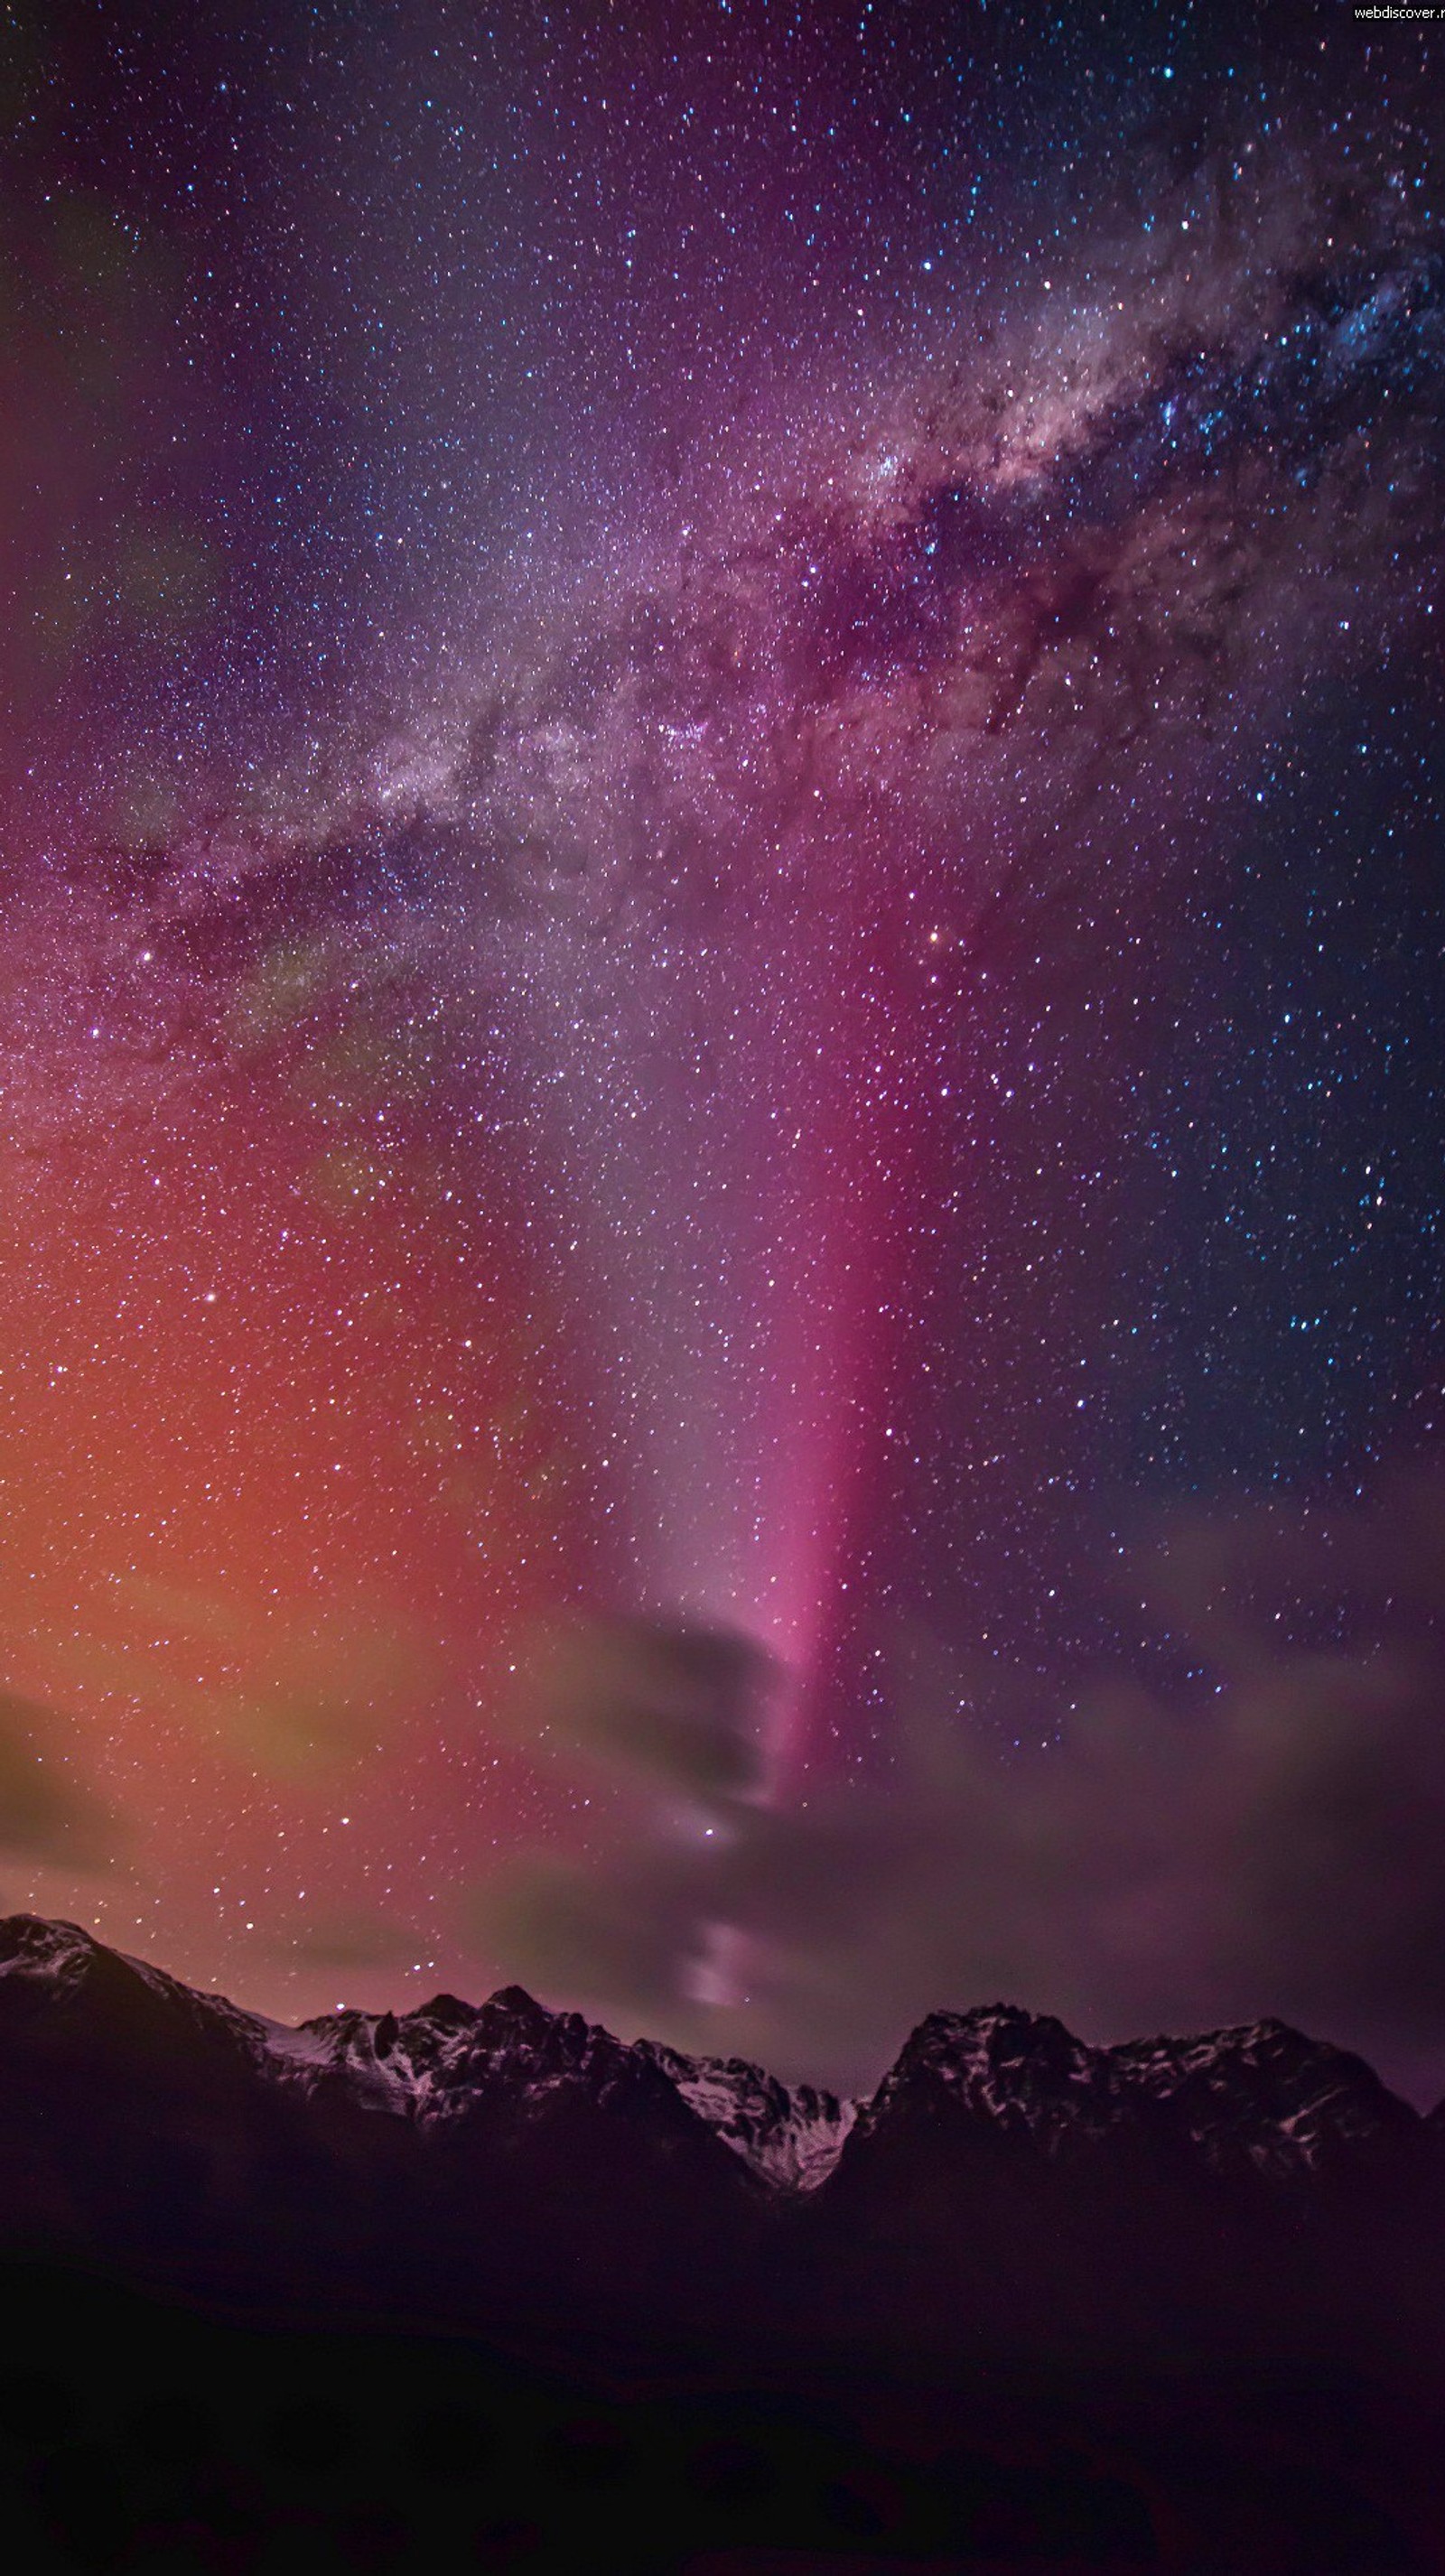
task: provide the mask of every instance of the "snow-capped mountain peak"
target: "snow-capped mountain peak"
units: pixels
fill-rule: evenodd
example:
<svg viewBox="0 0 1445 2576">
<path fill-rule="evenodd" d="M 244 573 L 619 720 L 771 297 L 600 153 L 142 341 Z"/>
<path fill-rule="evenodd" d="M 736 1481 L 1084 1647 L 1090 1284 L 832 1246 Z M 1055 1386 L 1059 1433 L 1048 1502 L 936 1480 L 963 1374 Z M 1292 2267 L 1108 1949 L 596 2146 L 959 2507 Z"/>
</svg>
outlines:
<svg viewBox="0 0 1445 2576">
<path fill-rule="evenodd" d="M 999 2003 L 964 2012 L 935 2012 L 916 2028 L 859 2119 L 859 2136 L 872 2135 L 898 2120 L 944 2116 L 997 2140 L 1026 2140 L 1050 2153 L 1104 2136 L 1121 2116 L 1120 2083 L 1109 2053 L 1077 2040 L 1058 2020 Z"/>
<path fill-rule="evenodd" d="M 643 2041 L 636 2044 L 671 2082 L 682 2099 L 753 2172 L 772 2185 L 802 2191 L 814 2190 L 831 2174 L 858 2113 L 859 2104 L 808 2084 L 789 2086 L 741 2058 L 693 2058 L 662 2043 Z"/>
<path fill-rule="evenodd" d="M 915 2030 L 858 2122 L 859 2140 L 906 2121 L 964 2123 L 978 2138 L 1025 2141 L 1053 2157 L 1148 2130 L 1155 2141 L 1198 2155 L 1213 2169 L 1281 2176 L 1325 2167 L 1386 2141 L 1403 2142 L 1421 2132 L 1420 2117 L 1351 2052 L 1304 2036 L 1276 2017 L 1189 2037 L 1158 2037 L 1104 2047 L 1079 2041 L 1057 2020 L 999 2004 L 964 2013 L 933 2013 Z"/>
<path fill-rule="evenodd" d="M 696 2059 L 661 2042 L 624 2043 L 577 2013 L 553 2012 L 514 1985 L 474 2007 L 444 1993 L 406 2013 L 338 2012 L 290 2029 L 272 2026 L 268 2042 L 281 2067 L 303 2082 L 329 2072 L 350 2080 L 368 2100 L 427 2127 L 456 2118 L 489 2098 L 536 2101 L 566 2085 L 581 2086 L 602 2100 L 638 2090 L 679 2103 L 757 2176 L 771 2185 L 802 2190 L 814 2189 L 832 2169 L 858 2108 L 817 2086 L 788 2086 L 745 2060 Z"/>
<path fill-rule="evenodd" d="M 1125 2086 L 1169 2106 L 1210 2163 L 1223 2169 L 1249 2164 L 1259 2171 L 1281 2173 L 1327 2165 L 1344 2153 L 1419 2134 L 1420 2115 L 1385 2086 L 1363 2059 L 1340 2047 L 1307 2037 L 1276 2017 L 1185 2038 L 1161 2037 L 1124 2043 L 1109 2052 Z"/>
<path fill-rule="evenodd" d="M 304 2082 L 326 2071 L 349 2080 L 372 2102 L 428 2128 L 472 2115 L 491 2102 L 522 2113 L 571 2088 L 603 2102 L 658 2080 L 650 2061 L 577 2013 L 552 2012 L 518 1986 L 501 1989 L 480 2006 L 443 1993 L 404 2013 L 341 2012 L 311 2020 L 294 2031 L 272 2027 L 269 2046 L 282 2069 Z"/>
</svg>

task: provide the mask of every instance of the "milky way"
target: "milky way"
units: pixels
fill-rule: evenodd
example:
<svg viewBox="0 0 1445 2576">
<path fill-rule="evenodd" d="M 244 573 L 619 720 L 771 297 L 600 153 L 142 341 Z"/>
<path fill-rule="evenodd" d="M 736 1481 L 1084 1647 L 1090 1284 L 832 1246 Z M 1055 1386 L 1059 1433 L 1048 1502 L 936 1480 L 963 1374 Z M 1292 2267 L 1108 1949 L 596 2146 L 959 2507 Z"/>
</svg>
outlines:
<svg viewBox="0 0 1445 2576">
<path fill-rule="evenodd" d="M 1180 1706 L 1242 1685 L 1122 1570 L 1170 1512 L 1278 1487 L 1311 1510 L 1431 1436 L 1430 998 L 1396 963 L 1439 950 L 1431 847 L 1445 267 L 1422 35 L 1336 23 L 1274 56 L 1282 32 L 1153 24 L 1009 41 L 903 9 L 842 20 L 699 7 L 670 24 L 562 38 L 526 12 L 480 36 L 441 8 L 387 34 L 324 24 L 308 50 L 260 10 L 186 36 L 40 53 L 24 74 L 8 231 L 35 399 L 13 433 L 33 495 L 18 520 L 4 1006 L 15 1241 L 7 1262 L 6 1601 L 19 1758 L 74 1775 L 74 1816 L 17 1806 L 9 1887 L 284 2009 L 515 1965 L 490 1888 L 536 1846 L 608 1869 L 655 1832 L 686 1867 L 719 1822 L 683 1766 L 658 1777 L 648 1812 L 526 1700 L 535 1642 L 562 1618 L 688 1620 L 737 1632 L 776 1658 L 759 1773 L 775 1818 L 888 1792 L 921 1659 L 994 1759 L 1057 1745 L 1106 1668 Z M 1046 1975 L 1049 1946 L 994 1927 L 899 1968 L 850 2038 L 833 1999 L 768 2002 L 774 2045 L 865 2056 L 923 1976 Z M 677 1925 L 662 1969 L 590 1997 L 666 2021 Z M 809 1946 L 738 1888 L 706 1901 L 763 1944 Z M 1178 1932 L 1181 2011 L 1216 1991 Z M 1101 1970 L 1083 2014 L 1125 2008 Z"/>
</svg>

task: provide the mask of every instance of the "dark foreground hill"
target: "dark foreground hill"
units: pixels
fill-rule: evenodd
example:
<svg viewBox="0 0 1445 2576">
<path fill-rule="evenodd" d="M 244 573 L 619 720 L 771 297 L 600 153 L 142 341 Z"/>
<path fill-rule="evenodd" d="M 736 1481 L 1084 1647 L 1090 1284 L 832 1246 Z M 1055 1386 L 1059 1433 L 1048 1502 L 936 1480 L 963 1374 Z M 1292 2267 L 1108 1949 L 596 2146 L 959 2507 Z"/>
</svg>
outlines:
<svg viewBox="0 0 1445 2576">
<path fill-rule="evenodd" d="M 443 1996 L 407 2015 L 338 2014 L 291 2032 L 113 1953 L 75 1928 L 18 1916 L 0 1924 L 0 2466 L 16 2565 L 142 2569 L 480 2565 L 795 2576 L 858 2568 L 1175 2568 L 1215 2576 L 1339 2576 L 1445 2567 L 1445 2132 L 1388 2092 L 1360 2060 L 1271 2022 L 1197 2038 L 1088 2049 L 1056 2023 L 1002 2007 L 930 2017 L 863 2105 L 604 2032 L 510 1989 L 477 2007 Z"/>
</svg>

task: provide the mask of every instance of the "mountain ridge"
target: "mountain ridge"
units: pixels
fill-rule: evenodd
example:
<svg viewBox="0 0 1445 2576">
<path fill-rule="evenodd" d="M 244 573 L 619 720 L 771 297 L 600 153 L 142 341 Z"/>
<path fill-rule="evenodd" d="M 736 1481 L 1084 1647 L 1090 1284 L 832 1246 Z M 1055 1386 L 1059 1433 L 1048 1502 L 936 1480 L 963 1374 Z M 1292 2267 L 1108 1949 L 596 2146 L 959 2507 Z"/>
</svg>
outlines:
<svg viewBox="0 0 1445 2576">
<path fill-rule="evenodd" d="M 1312 2169 L 1355 2147 L 1445 2135 L 1445 2103 L 1422 2115 L 1385 2085 L 1363 2058 L 1272 2017 L 1187 2036 L 1160 2034 L 1101 2046 L 1079 2040 L 1058 2019 L 1001 2002 L 926 2014 L 871 2094 L 851 2100 L 809 2083 L 788 2084 L 747 2059 L 694 2055 L 648 2037 L 627 2043 L 578 2012 L 550 2008 L 513 1983 L 475 2005 L 444 1991 L 407 2011 L 343 2009 L 289 2026 L 195 1987 L 67 1922 L 20 1913 L 0 1918 L 0 2015 L 18 1980 L 59 2007 L 98 1983 L 117 2007 L 117 1969 L 137 1980 L 136 2011 L 160 2010 L 302 2094 L 330 2080 L 350 2090 L 358 2106 L 383 2110 L 426 2131 L 480 2116 L 503 2096 L 524 2094 L 533 2106 L 572 2086 L 605 2100 L 632 2093 L 675 2104 L 771 2190 L 816 2192 L 842 2161 L 896 2120 L 924 2112 L 1056 2156 L 1120 2137 L 1157 2108 L 1173 2105 L 1181 2128 L 1207 2162 L 1281 2175 Z"/>
<path fill-rule="evenodd" d="M 1391 2094 L 1361 2059 L 1270 2019 L 1211 2033 L 1091 2047 L 1053 2018 L 998 2003 L 924 2016 L 873 2093 L 859 2103 L 780 2081 L 742 2059 L 692 2057 L 657 2040 L 628 2041 L 511 1985 L 477 2005 L 443 1992 L 404 2012 L 343 2011 L 284 2026 L 110 1949 L 80 1927 L 18 1915 L 0 1920 L 0 2258 L 77 2267 L 217 2313 L 271 2324 L 477 2333 L 528 2363 L 633 2377 L 739 2374 L 742 2384 L 835 2387 L 863 2368 L 877 2386 L 987 2367 L 1151 2369 L 1176 2350 L 1202 2367 L 1394 2369 L 1402 2346 L 1445 2382 L 1445 2128 Z"/>
</svg>

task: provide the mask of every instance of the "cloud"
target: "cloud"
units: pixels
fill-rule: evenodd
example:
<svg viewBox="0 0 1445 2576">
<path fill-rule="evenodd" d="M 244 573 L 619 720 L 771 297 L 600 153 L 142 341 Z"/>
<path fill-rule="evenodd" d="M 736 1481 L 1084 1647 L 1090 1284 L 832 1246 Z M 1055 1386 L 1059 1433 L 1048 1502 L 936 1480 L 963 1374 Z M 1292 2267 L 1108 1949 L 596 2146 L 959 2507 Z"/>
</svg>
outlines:
<svg viewBox="0 0 1445 2576">
<path fill-rule="evenodd" d="M 699 1622 L 666 1624 L 638 1617 L 601 1623 L 576 1619 L 540 1633 L 526 1662 L 516 1707 L 524 1732 L 545 1731 L 584 1760 L 706 1798 L 743 1796 L 759 1783 L 762 1767 L 763 1706 L 771 1678 L 770 1659 L 746 1638 Z"/>
<path fill-rule="evenodd" d="M 437 1653 L 417 1625 L 370 1616 L 360 1603 L 305 1624 L 278 1622 L 270 1603 L 225 1592 L 132 1576 L 106 1587 L 100 1596 L 110 1617 L 143 1615 L 150 1639 L 143 1649 L 128 1634 L 68 1643 L 70 1668 L 88 1678 L 141 1681 L 155 1702 L 278 1778 L 344 1768 L 370 1759 L 396 1735 L 437 1686 Z M 224 1680 L 197 1681 L 197 1656 L 231 1668 Z"/>
<path fill-rule="evenodd" d="M 79 1871 L 102 1871 L 112 1869 L 123 1830 L 107 1805 L 74 1775 L 66 1752 L 66 1721 L 45 1705 L 8 1693 L 0 1693 L 0 1849 L 24 1860 Z"/>
<path fill-rule="evenodd" d="M 1172 1705 L 1104 1676 L 1018 1750 L 978 1717 L 979 1679 L 967 1660 L 914 1637 L 898 1655 L 893 1767 L 886 1779 L 809 1787 L 806 1805 L 766 1804 L 715 1760 L 709 1718 L 648 1714 L 674 1640 L 638 1621 L 574 1644 L 566 1738 L 588 1761 L 654 1784 L 653 1812 L 596 1860 L 517 1864 L 473 1899 L 471 1919 L 510 1975 L 695 2047 L 752 2053 L 782 2068 L 847 2083 L 870 2079 L 922 2012 L 1000 1997 L 1059 2013 L 1093 2038 L 1281 2014 L 1369 2053 L 1399 2080 L 1427 2090 L 1445 2080 L 1445 1659 L 1438 1627 L 1445 1545 L 1445 1482 L 1417 1476 L 1338 1517 L 1283 1509 L 1182 1521 L 1140 1558 L 1150 1595 L 1193 1625 L 1212 1668 L 1208 1687 Z M 734 1696 L 727 1725 L 752 1741 L 760 1712 Z M 727 2003 L 715 1973 L 721 1953 L 729 1959 Z"/>
</svg>

